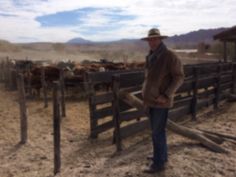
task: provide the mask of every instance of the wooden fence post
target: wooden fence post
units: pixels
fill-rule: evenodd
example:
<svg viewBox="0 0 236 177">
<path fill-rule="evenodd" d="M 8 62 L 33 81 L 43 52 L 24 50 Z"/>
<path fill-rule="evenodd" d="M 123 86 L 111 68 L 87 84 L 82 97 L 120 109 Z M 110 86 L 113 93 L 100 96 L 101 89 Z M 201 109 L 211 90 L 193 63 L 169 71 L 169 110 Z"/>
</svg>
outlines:
<svg viewBox="0 0 236 177">
<path fill-rule="evenodd" d="M 88 88 L 89 99 L 89 103 L 90 119 L 90 138 L 95 139 L 98 137 L 98 134 L 93 131 L 96 129 L 98 122 L 97 124 L 97 120 L 95 116 L 94 117 L 94 112 L 96 108 L 96 107 L 93 102 L 93 98 L 95 95 L 94 86 L 88 75 L 88 72 L 85 76 L 87 82 Z"/>
<path fill-rule="evenodd" d="M 224 62 L 227 62 L 227 56 L 228 58 L 227 53 L 227 42 L 225 41 L 223 41 L 224 50 L 223 53 L 224 51 L 223 56 Z"/>
<path fill-rule="evenodd" d="M 65 102 L 65 87 L 64 76 L 64 72 L 62 68 L 60 71 L 60 84 L 61 98 L 61 109 L 62 117 L 66 117 L 66 113 Z"/>
<path fill-rule="evenodd" d="M 232 66 L 233 68 L 232 75 L 233 81 L 231 93 L 234 94 L 236 94 L 236 63 L 235 61 L 232 65 L 234 66 Z"/>
<path fill-rule="evenodd" d="M 58 174 L 56 173 L 60 172 L 61 163 L 60 152 L 60 118 L 60 111 L 59 94 L 59 84 L 58 82 L 54 82 L 53 85 L 53 123 L 54 141 L 54 174 Z"/>
<path fill-rule="evenodd" d="M 0 82 L 3 82 L 4 80 L 4 76 L 3 78 L 4 74 L 3 71 L 4 73 L 4 65 L 3 67 L 4 61 L 1 61 L 0 66 Z"/>
<path fill-rule="evenodd" d="M 45 78 L 45 69 L 46 68 L 42 67 L 41 72 L 41 83 L 43 91 L 44 106 L 44 108 L 47 108 L 48 107 L 48 103 L 47 90 L 47 84 Z"/>
<path fill-rule="evenodd" d="M 11 92 L 13 86 L 12 73 L 12 69 L 10 63 L 9 64 L 9 69 L 8 73 L 9 71 L 8 76 L 9 81 L 8 84 L 9 82 L 8 88 Z"/>
<path fill-rule="evenodd" d="M 32 88 L 31 84 L 32 82 L 30 69 L 27 65 L 27 92 L 29 93 L 29 97 L 32 98 Z"/>
<path fill-rule="evenodd" d="M 11 69 L 10 72 L 10 90 L 14 91 L 17 90 L 17 78 L 16 80 L 17 75 L 17 71 L 15 69 Z"/>
<path fill-rule="evenodd" d="M 22 74 L 19 74 L 18 77 L 18 84 L 19 98 L 20 114 L 20 123 L 21 135 L 21 139 L 20 143 L 23 144 L 25 144 L 27 141 L 27 128 L 28 130 L 27 118 L 26 101 L 25 94 L 24 79 Z"/>
<path fill-rule="evenodd" d="M 9 69 L 10 71 L 9 67 L 10 67 L 9 59 L 7 56 L 5 67 L 5 88 L 8 89 L 9 89 Z"/>
<path fill-rule="evenodd" d="M 112 77 L 113 85 L 113 101 L 112 105 L 113 109 L 113 121 L 115 125 L 115 129 L 114 132 L 115 136 L 115 140 L 117 151 L 121 151 L 122 149 L 122 145 L 120 131 L 120 122 L 121 124 L 120 118 L 120 114 L 119 97 L 119 93 L 120 81 L 120 77 L 118 76 L 114 76 Z"/>
<path fill-rule="evenodd" d="M 6 63 L 4 59 L 2 62 L 2 81 L 5 85 L 6 80 L 5 77 L 6 79 L 5 73 L 6 67 Z"/>
<path fill-rule="evenodd" d="M 222 65 L 219 63 L 218 65 L 216 82 L 215 95 L 214 105 L 214 109 L 217 109 L 218 107 L 218 105 L 220 100 L 221 92 L 221 87 L 220 89 L 221 85 L 220 86 L 221 79 L 221 75 Z"/>
<path fill-rule="evenodd" d="M 193 96 L 192 100 L 191 107 L 192 120 L 196 121 L 194 120 L 196 120 L 197 108 L 198 91 L 198 87 L 199 73 L 199 69 L 198 67 L 194 67 L 194 74 L 193 89 Z"/>
</svg>

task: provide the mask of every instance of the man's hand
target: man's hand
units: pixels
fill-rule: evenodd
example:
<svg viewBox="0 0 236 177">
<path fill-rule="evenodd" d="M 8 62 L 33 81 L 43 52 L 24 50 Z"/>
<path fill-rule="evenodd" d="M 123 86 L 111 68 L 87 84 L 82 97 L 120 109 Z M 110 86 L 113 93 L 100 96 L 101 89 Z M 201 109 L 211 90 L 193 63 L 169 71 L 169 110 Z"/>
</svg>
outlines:
<svg viewBox="0 0 236 177">
<path fill-rule="evenodd" d="M 160 104 L 165 104 L 169 101 L 168 100 L 167 96 L 163 95 L 160 95 L 156 98 L 156 102 Z"/>
</svg>

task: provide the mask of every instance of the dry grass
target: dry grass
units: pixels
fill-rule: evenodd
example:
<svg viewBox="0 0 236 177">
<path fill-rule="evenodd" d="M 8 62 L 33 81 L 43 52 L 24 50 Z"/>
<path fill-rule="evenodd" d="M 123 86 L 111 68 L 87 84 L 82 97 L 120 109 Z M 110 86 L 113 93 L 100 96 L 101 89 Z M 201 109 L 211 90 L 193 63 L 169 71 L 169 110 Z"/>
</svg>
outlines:
<svg viewBox="0 0 236 177">
<path fill-rule="evenodd" d="M 62 166 L 61 173 L 56 176 L 61 177 L 84 177 L 101 176 L 120 177 L 133 176 L 140 177 L 146 176 L 141 172 L 148 162 L 145 157 L 151 152 L 152 146 L 149 131 L 142 132 L 124 141 L 124 151 L 119 154 L 115 152 L 115 147 L 112 143 L 112 131 L 101 134 L 97 140 L 92 140 L 88 139 L 89 133 L 89 111 L 87 101 L 67 101 L 67 117 L 62 120 L 61 131 L 61 136 Z M 27 105 L 28 109 L 28 121 L 29 125 L 28 134 L 28 144 L 19 146 L 19 110 L 17 102 L 17 93 L 5 91 L 3 85 L 0 83 L 0 145 L 1 149 L 0 154 L 0 177 L 49 177 L 53 176 L 53 147 L 52 124 L 52 104 L 44 110 L 42 101 L 28 101 Z M 230 154 L 222 154 L 211 152 L 195 142 L 168 132 L 169 158 L 166 171 L 158 176 L 167 177 L 187 177 L 191 176 L 198 177 L 236 177 L 236 144 L 228 142 L 221 145 L 230 150 Z M 220 132 L 235 135 L 236 123 L 236 105 L 227 103 L 218 112 L 212 112 L 199 116 L 197 122 L 188 122 L 186 126 L 201 128 Z"/>
<path fill-rule="evenodd" d="M 128 44 L 116 43 L 108 45 L 109 44 L 85 45 L 74 45 L 55 43 L 43 43 L 21 44 L 13 44 L 6 41 L 0 41 L 0 58 L 4 58 L 7 56 L 14 59 L 44 60 L 58 61 L 63 60 L 70 60 L 78 62 L 85 60 L 92 60 L 107 59 L 113 61 L 119 62 L 144 61 L 146 55 L 148 50 L 147 45 L 140 45 L 139 43 L 135 44 Z M 205 54 L 189 53 L 176 53 L 180 57 L 184 64 L 191 63 L 196 63 L 210 61 L 215 61 L 215 58 L 219 58 L 219 56 L 209 56 Z"/>
</svg>

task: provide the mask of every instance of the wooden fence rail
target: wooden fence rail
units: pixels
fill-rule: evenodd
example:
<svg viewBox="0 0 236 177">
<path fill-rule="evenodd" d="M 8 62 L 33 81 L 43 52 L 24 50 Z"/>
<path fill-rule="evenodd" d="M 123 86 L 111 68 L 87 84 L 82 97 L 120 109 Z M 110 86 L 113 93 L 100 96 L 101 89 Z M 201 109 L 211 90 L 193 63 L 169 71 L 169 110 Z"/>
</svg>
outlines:
<svg viewBox="0 0 236 177">
<path fill-rule="evenodd" d="M 173 120 L 177 120 L 186 115 L 191 114 L 193 119 L 196 120 L 196 115 L 198 111 L 202 108 L 210 105 L 214 105 L 214 108 L 218 108 L 218 105 L 221 100 L 225 99 L 227 94 L 231 92 L 233 84 L 233 76 L 228 73 L 233 73 L 232 69 L 233 63 L 226 64 L 218 64 L 215 66 L 217 73 L 216 73 L 212 69 L 212 73 L 207 72 L 203 73 L 202 67 L 198 66 L 193 66 L 193 75 L 192 79 L 188 79 L 181 87 L 177 92 L 174 107 L 170 111 L 169 118 Z M 117 74 L 113 76 L 113 89 L 114 101 L 113 108 L 114 112 L 113 115 L 114 119 L 115 135 L 117 150 L 121 150 L 122 139 L 132 135 L 140 131 L 149 127 L 148 121 L 144 113 L 137 110 L 133 110 L 132 107 L 128 108 L 124 110 L 121 110 L 120 107 L 124 107 L 122 102 L 119 98 L 119 91 L 132 87 L 132 92 L 135 91 L 135 88 L 140 89 L 139 85 L 143 82 L 142 78 L 143 72 L 134 72 L 132 73 Z M 190 91 L 192 95 L 183 96 L 186 91 Z"/>
<path fill-rule="evenodd" d="M 87 80 L 90 90 L 89 100 L 90 116 L 90 136 L 95 139 L 99 134 L 107 131 L 113 129 L 116 134 L 114 135 L 120 134 L 121 138 L 127 137 L 135 132 L 145 128 L 148 126 L 148 122 L 144 117 L 146 116 L 142 112 L 135 110 L 121 100 L 120 101 L 118 93 L 120 89 L 126 89 L 131 87 L 132 92 L 137 91 L 137 96 L 141 96 L 140 91 L 142 83 L 144 79 L 144 72 L 139 70 L 140 71 L 124 71 L 92 73 L 87 73 Z M 224 99 L 226 94 L 230 92 L 235 93 L 235 85 L 233 81 L 235 80 L 235 63 L 209 63 L 207 64 L 184 65 L 185 79 L 183 85 L 179 88 L 175 98 L 174 106 L 170 111 L 170 117 L 173 121 L 188 114 L 192 115 L 193 120 L 196 120 L 196 113 L 202 108 L 214 104 L 216 109 L 220 100 Z M 96 91 L 95 85 L 105 83 L 112 85 L 112 89 L 107 92 Z M 133 123 L 129 127 L 123 127 L 124 121 L 127 126 L 128 121 Z M 118 120 L 114 118 L 118 116 Z"/>
<path fill-rule="evenodd" d="M 112 118 L 113 112 L 112 107 L 113 95 L 111 89 L 106 92 L 97 92 L 95 88 L 99 85 L 103 85 L 106 84 L 111 87 L 112 80 L 112 76 L 117 73 L 122 73 L 129 72 L 131 71 L 111 71 L 109 72 L 95 72 L 87 73 L 86 76 L 86 82 L 88 86 L 89 98 L 90 121 L 90 137 L 93 138 L 97 138 L 98 134 L 99 134 L 108 130 L 114 127 L 113 119 Z M 105 119 L 103 118 L 108 119 L 102 123 L 98 125 L 98 121 L 100 120 L 104 120 Z M 101 106 L 102 104 L 102 107 L 98 107 Z"/>
</svg>

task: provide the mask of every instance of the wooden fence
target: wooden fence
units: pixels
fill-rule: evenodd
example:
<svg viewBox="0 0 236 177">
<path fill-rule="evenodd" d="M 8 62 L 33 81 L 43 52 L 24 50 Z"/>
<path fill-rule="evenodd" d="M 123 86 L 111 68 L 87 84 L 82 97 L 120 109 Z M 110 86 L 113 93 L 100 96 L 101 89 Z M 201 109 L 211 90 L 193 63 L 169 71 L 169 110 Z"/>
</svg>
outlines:
<svg viewBox="0 0 236 177">
<path fill-rule="evenodd" d="M 115 71 L 117 72 L 88 73 L 87 78 L 90 94 L 89 98 L 90 118 L 90 134 L 92 138 L 96 138 L 99 134 L 107 131 L 111 129 L 115 131 L 117 143 L 122 139 L 131 135 L 143 129 L 147 128 L 149 124 L 143 112 L 138 111 L 125 103 L 119 99 L 119 89 L 131 88 L 132 92 L 136 91 L 135 94 L 139 97 L 141 96 L 140 91 L 144 78 L 144 71 Z M 220 101 L 226 98 L 227 93 L 235 92 L 235 82 L 236 64 L 232 63 L 203 63 L 205 64 L 186 65 L 184 66 L 185 80 L 182 86 L 178 90 L 175 99 L 174 106 L 170 111 L 169 116 L 172 120 L 176 120 L 186 115 L 192 115 L 193 120 L 196 120 L 197 111 L 204 107 L 212 105 L 217 108 Z M 99 92 L 94 89 L 95 85 L 106 82 L 112 84 L 112 90 L 105 92 Z"/>
<path fill-rule="evenodd" d="M 86 78 L 86 82 L 87 88 L 89 95 L 89 99 L 90 121 L 90 137 L 93 138 L 97 138 L 98 134 L 99 134 L 108 130 L 114 127 L 113 118 L 112 120 L 113 111 L 112 104 L 113 98 L 113 94 L 111 89 L 112 79 L 113 74 L 129 72 L 131 71 L 110 71 L 108 72 L 95 72 L 87 73 Z M 109 90 L 105 91 L 96 91 L 96 87 L 100 85 L 107 85 Z M 102 123 L 98 124 L 98 123 L 100 119 Z"/>
<path fill-rule="evenodd" d="M 13 82 L 14 84 L 14 91 L 17 87 L 19 95 L 19 101 L 18 99 L 20 110 L 20 143 L 23 144 L 27 143 L 28 137 L 28 120 L 26 103 L 26 99 L 25 88 L 29 89 L 30 88 L 24 85 L 28 84 L 30 85 L 29 82 L 25 83 L 24 77 L 20 70 L 13 68 L 8 60 L 3 60 L 5 61 L 0 62 L 0 81 L 4 83 L 5 83 L 5 88 L 8 90 L 13 90 Z M 60 140 L 61 136 L 60 127 L 61 117 L 65 116 L 65 109 L 63 77 L 63 73 L 61 74 L 61 78 L 59 81 L 53 82 L 53 131 L 54 153 L 54 173 L 55 175 L 60 172 L 61 164 L 60 146 L 61 142 Z M 45 74 L 43 69 L 42 72 L 42 83 L 45 84 Z M 47 98 L 45 95 L 45 107 L 49 106 L 48 105 Z M 12 72 L 13 70 L 15 74 L 13 77 Z M 44 94 L 45 93 L 46 89 L 44 89 Z M 61 107 L 62 111 L 59 111 Z"/>
<path fill-rule="evenodd" d="M 141 94 L 140 90 L 144 79 L 144 72 L 140 70 L 134 70 L 132 71 L 119 71 L 91 73 L 87 73 L 86 79 L 86 83 L 88 87 L 89 95 L 90 123 L 90 134 L 91 138 L 96 138 L 99 134 L 110 130 L 114 130 L 114 139 L 116 143 L 117 150 L 121 150 L 123 139 L 143 130 L 149 127 L 149 122 L 143 112 L 135 109 L 119 99 L 119 92 L 121 89 L 125 89 L 141 98 Z M 200 109 L 214 104 L 214 108 L 218 108 L 219 102 L 225 99 L 228 93 L 236 93 L 236 63 L 203 63 L 205 64 L 189 65 L 184 65 L 185 79 L 183 84 L 178 90 L 175 99 L 174 106 L 170 111 L 169 118 L 173 120 L 177 120 L 186 115 L 191 115 L 193 120 L 196 120 L 196 114 Z M 61 117 L 66 115 L 65 111 L 63 73 L 61 73 L 60 79 L 60 83 L 54 83 L 53 106 L 53 118 L 54 122 L 53 126 L 54 134 L 54 174 L 60 172 L 61 163 L 60 154 L 60 121 Z M 27 143 L 27 118 L 25 104 L 24 87 L 23 76 L 21 76 L 18 86 L 20 97 L 24 102 L 20 102 L 21 114 L 21 143 Z M 5 82 L 7 88 L 10 88 L 14 78 L 10 69 L 11 67 L 7 60 L 0 63 L 0 80 Z M 99 91 L 95 89 L 100 85 L 108 85 L 108 91 Z M 64 98 L 60 99 L 59 100 L 59 95 Z M 42 76 L 46 75 L 42 71 Z M 46 81 L 42 78 L 42 83 Z M 62 111 L 61 114 L 60 107 Z"/>
</svg>

